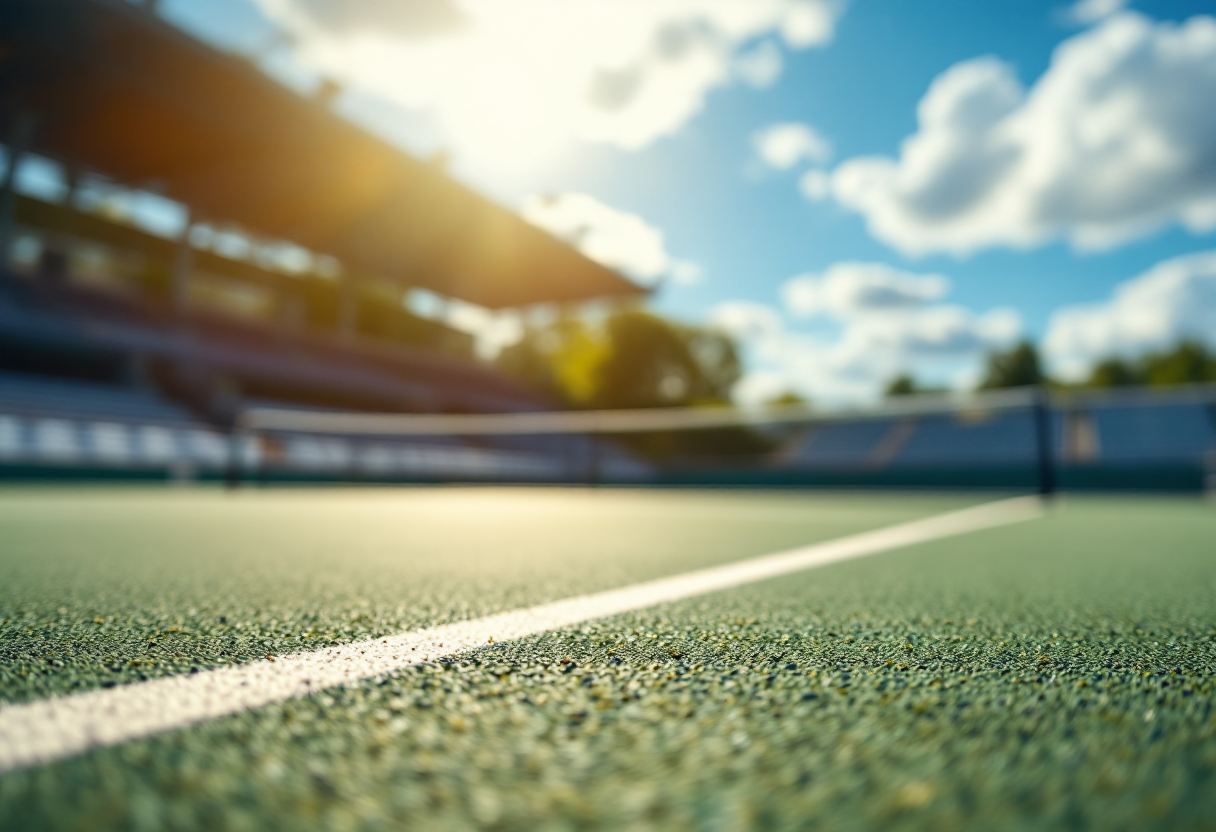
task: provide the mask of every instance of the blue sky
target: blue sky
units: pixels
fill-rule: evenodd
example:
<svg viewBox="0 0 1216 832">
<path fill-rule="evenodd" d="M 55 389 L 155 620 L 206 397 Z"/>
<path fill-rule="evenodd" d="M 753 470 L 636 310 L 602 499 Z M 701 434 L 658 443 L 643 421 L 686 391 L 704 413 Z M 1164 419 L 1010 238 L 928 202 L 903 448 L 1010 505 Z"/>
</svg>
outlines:
<svg viewBox="0 0 1216 832">
<path fill-rule="evenodd" d="M 681 318 L 724 325 L 744 341 L 752 373 L 739 396 L 757 400 L 787 387 L 824 401 L 873 398 L 892 374 L 907 370 L 928 382 L 963 386 L 973 381 L 983 353 L 1025 334 L 1046 341 L 1056 371 L 1077 377 L 1101 354 L 1143 352 L 1185 335 L 1216 339 L 1216 161 L 1216 77 L 1216 22 L 1209 2 L 982 0 L 614 0 L 350 0 L 165 0 L 161 14 L 214 43 L 254 56 L 268 72 L 305 92 L 325 76 L 344 84 L 338 110 L 417 154 L 450 151 L 454 175 L 558 234 L 576 233 L 591 254 L 660 286 L 655 307 Z M 761 158 L 756 136 L 778 124 L 800 124 L 824 142 L 784 170 Z M 932 88 L 942 116 L 932 131 L 917 116 Z M 922 156 L 901 158 L 903 142 L 921 135 Z M 799 184 L 810 170 L 818 183 L 811 198 Z M 494 331 L 508 341 L 516 328 L 498 326 Z"/>
</svg>

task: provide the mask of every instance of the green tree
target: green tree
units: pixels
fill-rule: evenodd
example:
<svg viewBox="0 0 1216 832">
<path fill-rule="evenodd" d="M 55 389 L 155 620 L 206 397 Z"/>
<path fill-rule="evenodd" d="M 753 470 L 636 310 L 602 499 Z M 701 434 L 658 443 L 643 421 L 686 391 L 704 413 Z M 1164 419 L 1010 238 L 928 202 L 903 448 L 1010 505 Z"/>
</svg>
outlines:
<svg viewBox="0 0 1216 832">
<path fill-rule="evenodd" d="M 639 308 L 620 309 L 597 323 L 575 316 L 564 316 L 547 325 L 529 328 L 522 341 L 502 351 L 496 364 L 506 374 L 537 391 L 571 407 L 617 409 L 723 404 L 729 402 L 731 391 L 742 374 L 742 363 L 735 345 L 728 335 L 714 329 L 673 322 Z"/>
<path fill-rule="evenodd" d="M 941 386 L 926 386 L 919 382 L 911 374 L 903 373 L 892 379 L 887 386 L 886 393 L 887 398 L 900 396 L 917 395 L 942 394 L 948 392 L 948 388 Z"/>
<path fill-rule="evenodd" d="M 604 324 L 608 348 L 597 370 L 595 401 L 597 406 L 610 409 L 665 407 L 726 403 L 742 372 L 742 365 L 733 341 L 725 334 L 716 330 L 679 324 L 640 309 L 630 309 L 613 314 Z"/>
<path fill-rule="evenodd" d="M 1143 361 L 1143 376 L 1149 385 L 1163 386 L 1216 381 L 1216 357 L 1200 342 L 1193 340 L 1183 340 L 1171 351 L 1164 353 L 1147 355 Z"/>
<path fill-rule="evenodd" d="M 1045 383 L 1047 379 L 1042 371 L 1037 349 L 1030 341 L 1023 341 L 1009 350 L 990 353 L 987 358 L 985 374 L 979 389 L 993 389 L 1025 386 Z"/>
<path fill-rule="evenodd" d="M 608 346 L 600 330 L 577 316 L 564 315 L 549 324 L 529 327 L 520 342 L 503 350 L 497 360 L 497 366 L 507 375 L 559 405 L 572 408 L 584 408 L 593 405 L 596 392 L 596 373 L 606 354 Z"/>
<path fill-rule="evenodd" d="M 1143 383 L 1143 375 L 1140 367 L 1133 363 L 1120 358 L 1108 358 L 1095 365 L 1085 386 L 1099 388 L 1130 386 Z"/>
<path fill-rule="evenodd" d="M 1183 340 L 1171 349 L 1163 352 L 1145 354 L 1135 361 L 1112 356 L 1096 364 L 1085 383 L 1086 387 L 1103 388 L 1137 385 L 1165 386 L 1216 381 L 1216 355 L 1202 343 L 1194 340 Z"/>
<path fill-rule="evenodd" d="M 546 326 L 529 329 L 522 341 L 501 353 L 497 365 L 516 380 L 569 407 L 615 409 L 723 405 L 729 403 L 732 390 L 743 372 L 737 348 L 729 336 L 715 329 L 674 322 L 636 307 L 616 311 L 597 323 L 570 316 Z M 743 427 L 618 436 L 618 441 L 651 458 L 706 462 L 729 456 L 759 454 L 771 448 L 771 440 Z"/>
<path fill-rule="evenodd" d="M 909 374 L 904 373 L 897 376 L 891 380 L 886 389 L 886 397 L 892 397 L 905 396 L 914 394 L 918 392 L 915 381 Z"/>
<path fill-rule="evenodd" d="M 772 406 L 793 405 L 810 405 L 809 399 L 800 394 L 790 390 L 787 390 L 764 401 L 764 404 Z"/>
<path fill-rule="evenodd" d="M 558 405 L 567 406 L 571 404 L 555 373 L 551 354 L 545 348 L 544 338 L 538 328 L 529 328 L 519 342 L 503 349 L 496 359 L 496 366 L 507 376 Z"/>
<path fill-rule="evenodd" d="M 617 312 L 606 321 L 604 329 L 610 346 L 597 374 L 597 405 L 606 408 L 632 408 L 725 405 L 742 373 L 742 363 L 732 338 L 719 330 L 672 322 L 638 308 Z M 647 433 L 623 436 L 619 439 L 639 454 L 680 467 L 701 467 L 754 461 L 773 448 L 773 440 L 745 427 Z"/>
</svg>

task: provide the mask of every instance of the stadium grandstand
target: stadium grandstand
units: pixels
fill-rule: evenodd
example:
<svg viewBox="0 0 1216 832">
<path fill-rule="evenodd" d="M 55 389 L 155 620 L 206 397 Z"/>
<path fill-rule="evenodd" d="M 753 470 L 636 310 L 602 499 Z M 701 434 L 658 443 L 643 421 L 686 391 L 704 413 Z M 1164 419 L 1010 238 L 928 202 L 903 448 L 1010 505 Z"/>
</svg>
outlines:
<svg viewBox="0 0 1216 832">
<path fill-rule="evenodd" d="M 308 99 L 272 82 L 246 59 L 213 50 L 161 20 L 154 5 L 112 0 L 4 0 L 0 5 L 0 133 L 6 163 L 0 189 L 0 449 L 5 471 L 16 476 L 214 474 L 229 464 L 236 413 L 253 403 L 282 407 L 437 413 L 537 411 L 553 405 L 473 360 L 469 335 L 407 309 L 405 298 L 424 290 L 440 309 L 457 302 L 498 309 L 643 295 L 638 287 L 457 183 L 436 166 L 412 158 L 330 112 L 328 85 Z M 433 440 L 384 469 L 406 476 L 561 478 L 554 459 L 457 440 Z M 295 443 L 303 472 L 345 457 L 336 445 Z M 277 451 L 259 444 L 240 451 L 248 456 Z"/>
<path fill-rule="evenodd" d="M 934 485 L 1009 487 L 1031 485 L 1039 475 L 1035 469 L 1039 438 L 1033 406 L 1010 406 L 996 397 L 976 396 L 970 403 L 950 407 L 930 399 L 920 413 L 887 415 L 883 413 L 833 420 L 812 428 L 784 452 L 789 466 L 824 484 Z M 1060 487 L 1200 490 L 1216 444 L 1216 390 L 1202 385 L 1194 388 L 1111 391 L 1063 391 L 1052 395 L 1047 403 L 1047 452 Z"/>
</svg>

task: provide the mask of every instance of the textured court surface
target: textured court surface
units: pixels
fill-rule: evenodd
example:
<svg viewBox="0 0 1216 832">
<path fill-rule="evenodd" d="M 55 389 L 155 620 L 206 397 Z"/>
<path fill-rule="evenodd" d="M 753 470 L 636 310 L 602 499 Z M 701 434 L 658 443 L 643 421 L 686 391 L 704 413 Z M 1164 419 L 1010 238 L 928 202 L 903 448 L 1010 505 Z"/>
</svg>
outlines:
<svg viewBox="0 0 1216 832">
<path fill-rule="evenodd" d="M 1216 507 L 1197 501 L 1077 498 L 1046 519 L 922 545 L 480 650 L 445 662 L 0 778 L 0 829 L 663 828 L 685 829 L 1216 828 Z M 321 492 L 6 492 L 0 503 L 0 701 L 17 702 L 394 632 L 613 587 L 932 515 L 990 498 L 971 496 L 417 490 Z"/>
</svg>

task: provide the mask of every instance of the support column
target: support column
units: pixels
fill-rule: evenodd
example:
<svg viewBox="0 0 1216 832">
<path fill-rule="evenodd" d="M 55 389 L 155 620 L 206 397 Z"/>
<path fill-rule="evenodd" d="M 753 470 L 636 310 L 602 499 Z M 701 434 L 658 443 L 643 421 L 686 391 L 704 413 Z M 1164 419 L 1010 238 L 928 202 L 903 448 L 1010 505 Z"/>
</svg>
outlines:
<svg viewBox="0 0 1216 832">
<path fill-rule="evenodd" d="M 339 309 L 338 332 L 340 340 L 347 342 L 354 341 L 356 334 L 358 311 L 358 289 L 352 276 L 346 273 L 341 279 Z"/>
<path fill-rule="evenodd" d="M 15 235 L 16 177 L 23 159 L 33 139 L 36 126 L 36 117 L 28 110 L 21 110 L 16 113 L 11 131 L 7 137 L 7 163 L 3 178 L 0 182 L 0 268 L 7 268 Z"/>
<path fill-rule="evenodd" d="M 192 212 L 188 212 L 185 224 L 177 242 L 171 277 L 171 302 L 174 308 L 180 311 L 185 309 L 187 304 L 189 282 L 193 264 L 193 249 L 190 241 L 191 233 L 195 224 Z"/>
</svg>

